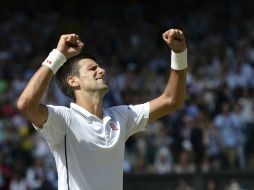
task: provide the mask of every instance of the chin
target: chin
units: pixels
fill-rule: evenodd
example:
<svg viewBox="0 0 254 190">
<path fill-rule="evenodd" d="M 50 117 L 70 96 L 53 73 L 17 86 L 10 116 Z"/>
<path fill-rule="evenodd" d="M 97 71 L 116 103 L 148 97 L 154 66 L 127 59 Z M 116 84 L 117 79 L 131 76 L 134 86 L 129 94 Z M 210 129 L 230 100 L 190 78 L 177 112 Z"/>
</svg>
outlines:
<svg viewBox="0 0 254 190">
<path fill-rule="evenodd" d="M 102 86 L 101 84 L 98 90 L 105 91 L 107 92 L 109 88 L 107 84 L 103 84 Z"/>
</svg>

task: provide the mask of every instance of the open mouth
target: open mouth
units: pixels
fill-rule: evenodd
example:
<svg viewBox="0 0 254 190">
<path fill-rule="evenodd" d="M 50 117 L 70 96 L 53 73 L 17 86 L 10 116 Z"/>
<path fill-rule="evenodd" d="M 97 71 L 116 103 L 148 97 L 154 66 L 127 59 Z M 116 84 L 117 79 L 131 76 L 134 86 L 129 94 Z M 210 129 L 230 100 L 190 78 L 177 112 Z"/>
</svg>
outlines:
<svg viewBox="0 0 254 190">
<path fill-rule="evenodd" d="M 96 81 L 104 81 L 104 79 L 102 78 L 97 78 Z"/>
</svg>

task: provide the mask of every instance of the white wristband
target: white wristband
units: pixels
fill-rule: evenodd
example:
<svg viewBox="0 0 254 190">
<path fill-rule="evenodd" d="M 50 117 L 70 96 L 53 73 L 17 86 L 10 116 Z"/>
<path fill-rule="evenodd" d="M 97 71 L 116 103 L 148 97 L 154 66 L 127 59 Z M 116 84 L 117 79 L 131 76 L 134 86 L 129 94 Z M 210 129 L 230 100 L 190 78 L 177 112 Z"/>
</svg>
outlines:
<svg viewBox="0 0 254 190">
<path fill-rule="evenodd" d="M 45 60 L 42 64 L 43 65 L 44 65 L 50 68 L 53 71 L 54 75 L 60 67 L 66 62 L 66 58 L 59 50 L 55 49 L 53 49 Z"/>
<path fill-rule="evenodd" d="M 176 53 L 172 51 L 171 52 L 171 68 L 175 70 L 182 70 L 187 68 L 187 49 L 184 50 L 184 51 L 180 53 Z"/>
</svg>

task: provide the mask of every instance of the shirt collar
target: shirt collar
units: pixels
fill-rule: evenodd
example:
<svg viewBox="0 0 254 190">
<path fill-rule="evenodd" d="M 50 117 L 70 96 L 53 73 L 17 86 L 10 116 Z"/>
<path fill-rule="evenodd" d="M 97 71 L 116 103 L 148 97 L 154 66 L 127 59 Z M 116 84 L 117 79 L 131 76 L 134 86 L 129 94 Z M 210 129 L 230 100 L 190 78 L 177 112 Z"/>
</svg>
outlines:
<svg viewBox="0 0 254 190">
<path fill-rule="evenodd" d="M 87 117 L 91 117 L 95 116 L 96 118 L 96 116 L 92 114 L 84 108 L 74 103 L 70 103 L 70 108 L 75 111 L 77 110 L 78 111 L 82 113 L 82 115 L 86 116 Z"/>
<path fill-rule="evenodd" d="M 82 116 L 87 118 L 88 119 L 94 120 L 95 119 L 99 120 L 101 123 L 102 121 L 100 118 L 86 110 L 86 109 L 80 106 L 75 103 L 70 103 L 70 108 L 76 112 L 82 115 Z M 107 111 L 103 110 L 103 119 L 104 123 L 106 120 L 106 122 L 110 120 L 112 118 L 105 112 Z"/>
</svg>

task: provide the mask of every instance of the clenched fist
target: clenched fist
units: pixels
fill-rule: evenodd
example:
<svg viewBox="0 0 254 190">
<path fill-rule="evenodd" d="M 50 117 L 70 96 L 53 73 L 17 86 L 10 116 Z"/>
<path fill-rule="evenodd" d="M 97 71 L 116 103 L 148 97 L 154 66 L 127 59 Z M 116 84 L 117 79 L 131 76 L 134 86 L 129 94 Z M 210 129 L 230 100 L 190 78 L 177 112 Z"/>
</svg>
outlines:
<svg viewBox="0 0 254 190">
<path fill-rule="evenodd" d="M 84 44 L 79 40 L 79 36 L 75 34 L 66 34 L 61 36 L 57 46 L 57 50 L 58 50 L 64 54 L 67 59 L 74 56 L 79 54 L 83 48 L 84 46 Z"/>
<path fill-rule="evenodd" d="M 162 34 L 163 39 L 166 43 L 171 49 L 173 51 L 176 53 L 180 53 L 184 51 L 186 48 L 186 44 L 184 35 L 182 31 L 177 29 L 170 29 Z"/>
</svg>

